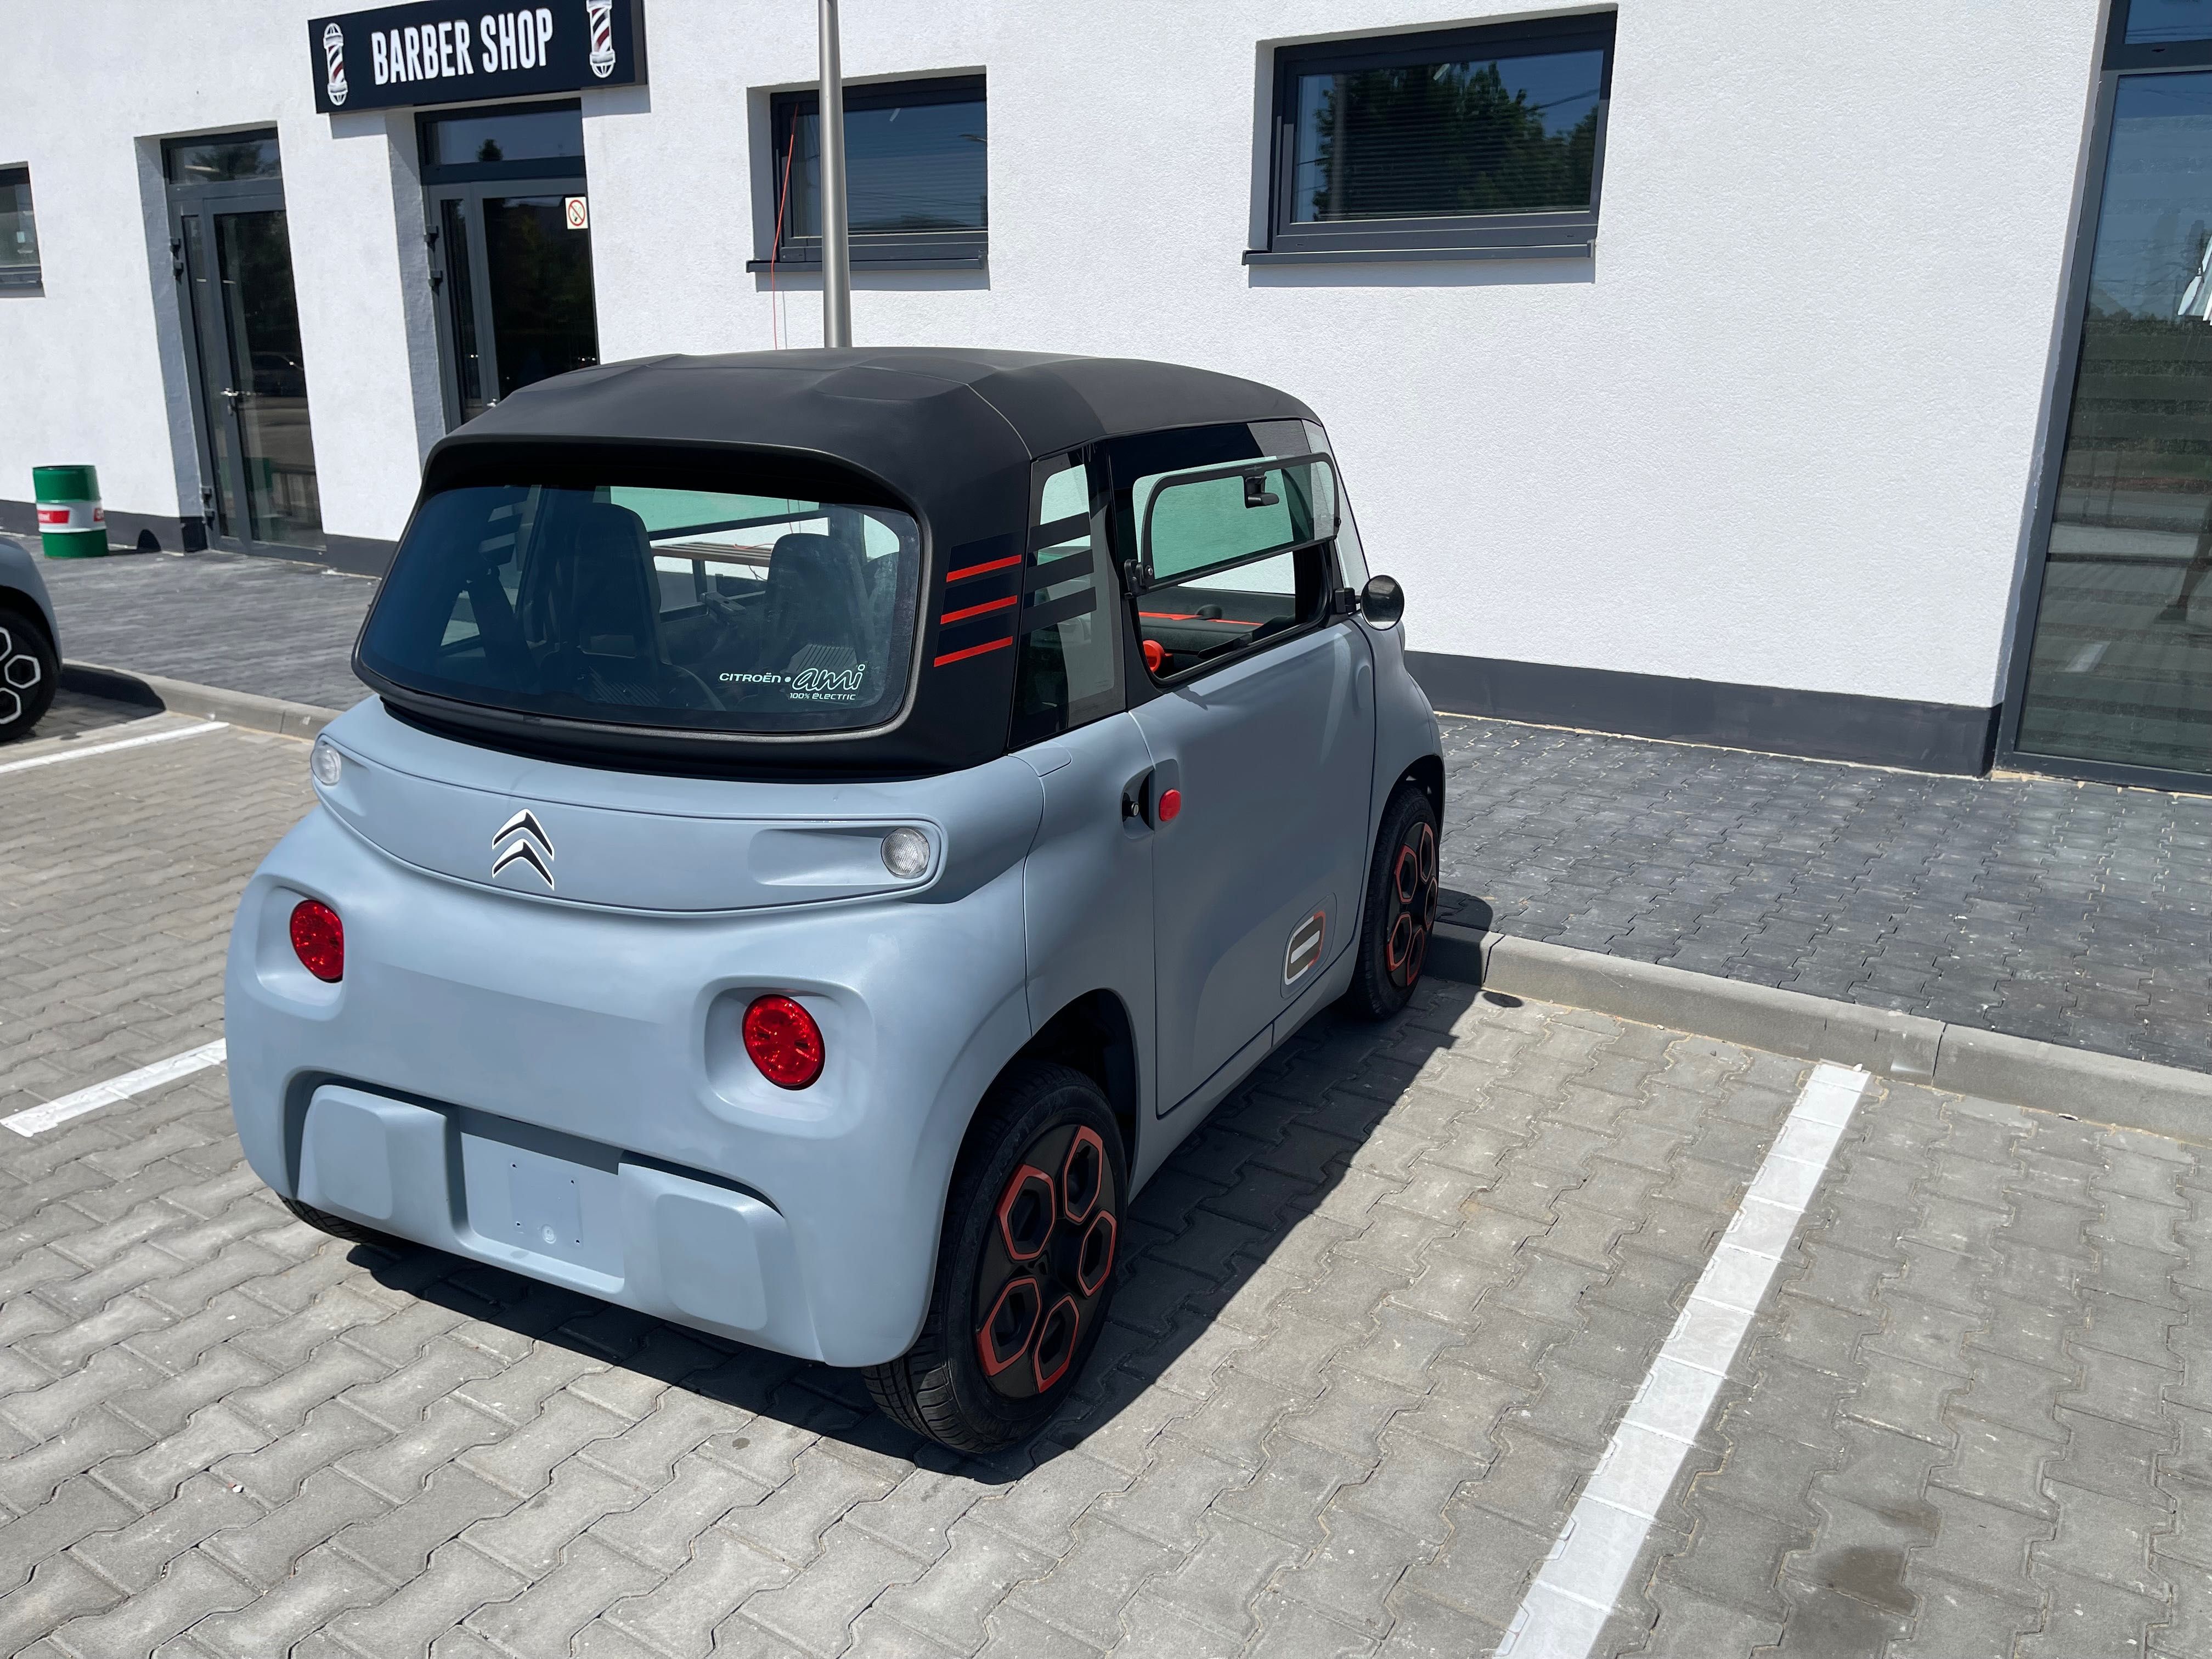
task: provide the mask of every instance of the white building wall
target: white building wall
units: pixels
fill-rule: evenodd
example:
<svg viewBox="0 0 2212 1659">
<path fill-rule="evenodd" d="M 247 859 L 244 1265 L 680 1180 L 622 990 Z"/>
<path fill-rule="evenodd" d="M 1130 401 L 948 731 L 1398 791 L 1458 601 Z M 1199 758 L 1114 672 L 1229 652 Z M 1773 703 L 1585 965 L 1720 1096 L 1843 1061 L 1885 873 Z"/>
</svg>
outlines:
<svg viewBox="0 0 2212 1659">
<path fill-rule="evenodd" d="M 1284 386 L 1321 411 L 1341 453 L 1372 562 L 1408 584 L 1410 643 L 1428 651 L 1965 705 L 1996 701 L 2095 69 L 2101 0 L 1870 1 L 1806 9 L 1747 0 L 1621 0 L 1595 260 L 1246 267 L 1271 43 L 1539 15 L 1543 8 L 1416 0 L 854 1 L 846 9 L 845 65 L 854 79 L 981 70 L 989 76 L 991 252 L 988 273 L 856 276 L 854 336 L 862 344 L 956 343 L 1182 359 Z M 280 132 L 325 526 L 337 535 L 395 536 L 439 419 L 409 118 L 313 115 L 304 0 L 9 7 L 0 69 L 0 164 L 30 162 L 46 274 L 44 296 L 0 300 L 0 497 L 27 498 L 34 462 L 94 460 L 112 507 L 161 514 L 199 510 L 180 383 L 163 366 L 165 264 L 151 259 L 138 140 L 273 123 Z M 773 331 L 769 278 L 744 271 L 756 248 L 755 158 L 768 91 L 814 75 L 813 7 L 791 0 L 651 0 L 647 86 L 583 95 L 602 356 L 765 349 Z M 818 284 L 778 279 L 787 343 L 819 340 Z"/>
</svg>

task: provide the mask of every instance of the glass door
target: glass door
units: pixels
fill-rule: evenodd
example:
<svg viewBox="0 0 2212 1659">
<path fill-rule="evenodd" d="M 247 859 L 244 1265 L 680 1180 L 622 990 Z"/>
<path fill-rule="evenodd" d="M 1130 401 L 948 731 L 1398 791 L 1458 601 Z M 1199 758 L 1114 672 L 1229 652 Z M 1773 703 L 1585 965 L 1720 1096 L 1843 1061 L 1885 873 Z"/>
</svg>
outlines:
<svg viewBox="0 0 2212 1659">
<path fill-rule="evenodd" d="M 324 543 L 308 401 L 286 217 L 273 138 L 249 137 L 172 145 L 168 157 L 176 276 L 185 289 L 183 311 L 203 479 L 203 502 L 212 538 L 233 546 L 261 544 L 319 550 Z"/>
<path fill-rule="evenodd" d="M 587 199 L 580 178 L 523 193 L 508 185 L 450 187 L 430 191 L 430 222 L 438 228 L 433 264 L 446 356 L 449 416 L 458 425 L 523 386 L 599 362 Z"/>
<path fill-rule="evenodd" d="M 449 422 L 457 426 L 523 386 L 599 362 L 588 198 L 584 177 L 580 115 L 574 105 L 444 112 L 420 121 L 428 229 Z"/>
<path fill-rule="evenodd" d="M 2110 124 L 2079 325 L 2078 356 L 2039 582 L 2033 592 L 2033 630 L 2011 748 L 2023 757 L 2071 763 L 2092 775 L 2200 787 L 2212 770 L 2212 71 L 2119 74 L 2110 88 Z M 2158 15 L 2138 4 L 2137 33 Z"/>
</svg>

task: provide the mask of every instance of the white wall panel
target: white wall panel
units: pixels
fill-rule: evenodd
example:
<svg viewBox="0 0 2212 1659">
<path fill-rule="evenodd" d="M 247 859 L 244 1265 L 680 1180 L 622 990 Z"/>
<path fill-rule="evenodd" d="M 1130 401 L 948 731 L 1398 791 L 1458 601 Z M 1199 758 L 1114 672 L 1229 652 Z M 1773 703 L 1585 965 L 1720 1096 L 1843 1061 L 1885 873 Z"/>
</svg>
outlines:
<svg viewBox="0 0 2212 1659">
<path fill-rule="evenodd" d="M 1426 650 L 1964 704 L 1994 701 L 2095 62 L 2098 0 L 1870 1 L 1806 9 L 1743 0 L 1622 0 L 1595 260 L 1245 268 L 1267 42 L 1535 15 L 1540 8 L 1381 0 L 1115 0 L 1080 8 L 1040 0 L 852 0 L 844 52 L 853 78 L 981 69 L 990 76 L 991 258 L 987 273 L 861 273 L 854 305 L 860 343 L 1000 345 L 1178 358 L 1284 385 L 1320 410 L 1339 445 L 1373 562 L 1407 582 L 1410 642 Z M 303 3 L 108 3 L 10 9 L 0 70 L 0 163 L 31 162 L 47 276 L 44 298 L 0 298 L 0 496 L 27 497 L 34 461 L 94 460 L 115 507 L 179 512 L 174 404 L 162 376 L 134 141 L 270 122 L 280 130 L 326 526 L 341 535 L 395 535 L 437 414 L 406 118 L 313 116 Z M 813 8 L 797 0 L 651 0 L 647 88 L 586 94 L 585 129 L 603 355 L 765 349 L 773 337 L 768 278 L 743 270 L 755 249 L 754 131 L 767 89 L 813 76 Z M 779 278 L 792 343 L 819 339 L 818 283 Z"/>
</svg>

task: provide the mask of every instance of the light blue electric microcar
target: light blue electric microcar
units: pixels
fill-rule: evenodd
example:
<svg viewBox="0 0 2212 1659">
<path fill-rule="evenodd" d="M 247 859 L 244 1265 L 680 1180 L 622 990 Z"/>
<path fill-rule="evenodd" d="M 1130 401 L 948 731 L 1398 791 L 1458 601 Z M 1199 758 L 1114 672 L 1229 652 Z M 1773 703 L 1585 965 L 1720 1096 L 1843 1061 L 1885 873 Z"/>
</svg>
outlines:
<svg viewBox="0 0 2212 1659">
<path fill-rule="evenodd" d="M 228 957 L 227 1027 L 234 1115 L 251 1164 L 302 1217 L 343 1237 L 411 1239 L 750 1344 L 858 1368 L 890 1416 L 957 1449 L 1000 1446 L 1036 1428 L 1079 1370 L 1107 1314 L 1129 1198 L 1255 1064 L 1328 1003 L 1387 1016 L 1409 995 L 1436 916 L 1442 775 L 1437 721 L 1404 663 L 1396 585 L 1368 573 L 1326 433 L 1297 398 L 1240 379 L 1145 362 L 913 349 L 653 359 L 575 372 L 520 392 L 436 446 L 412 520 L 359 641 L 355 666 L 377 695 L 330 726 L 312 756 L 319 805 L 269 856 L 243 897 Z"/>
</svg>

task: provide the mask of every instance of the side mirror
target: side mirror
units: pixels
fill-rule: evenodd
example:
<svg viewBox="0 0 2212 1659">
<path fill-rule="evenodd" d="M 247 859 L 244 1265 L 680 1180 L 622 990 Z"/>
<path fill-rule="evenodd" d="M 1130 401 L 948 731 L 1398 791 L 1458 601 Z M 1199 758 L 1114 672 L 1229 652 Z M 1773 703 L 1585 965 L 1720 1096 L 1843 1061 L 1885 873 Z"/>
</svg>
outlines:
<svg viewBox="0 0 2212 1659">
<path fill-rule="evenodd" d="M 1369 624 L 1380 629 L 1387 629 L 1395 626 L 1402 617 L 1405 602 L 1403 590 L 1394 579 L 1383 574 L 1370 578 L 1359 596 L 1358 606 L 1361 615 Z"/>
</svg>

